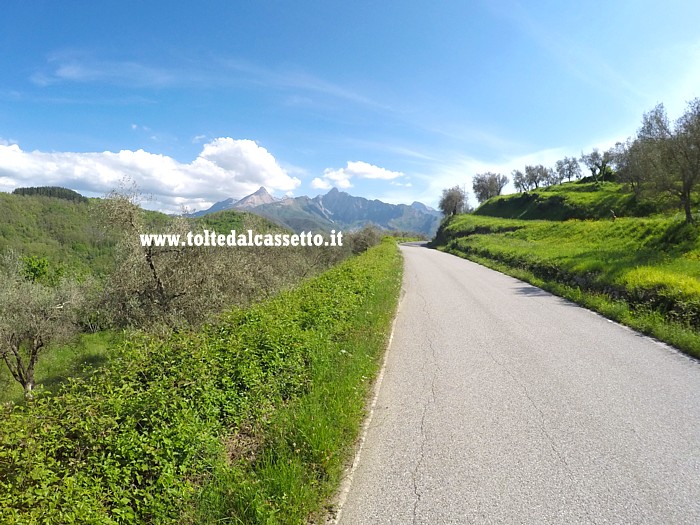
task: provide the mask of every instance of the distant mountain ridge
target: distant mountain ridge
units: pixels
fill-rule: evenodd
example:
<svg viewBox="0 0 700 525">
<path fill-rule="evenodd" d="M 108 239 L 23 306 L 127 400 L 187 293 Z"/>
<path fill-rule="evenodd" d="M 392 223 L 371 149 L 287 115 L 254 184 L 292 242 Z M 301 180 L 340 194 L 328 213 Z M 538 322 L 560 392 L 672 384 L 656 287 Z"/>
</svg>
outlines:
<svg viewBox="0 0 700 525">
<path fill-rule="evenodd" d="M 442 217 L 442 213 L 416 201 L 410 205 L 400 204 L 396 205 L 354 196 L 334 188 L 326 194 L 311 198 L 307 196 L 276 198 L 269 194 L 265 188 L 261 187 L 254 193 L 238 200 L 231 198 L 216 203 L 207 210 L 196 212 L 193 216 L 201 216 L 228 209 L 242 209 L 262 216 L 298 232 L 311 230 L 358 229 L 369 223 L 386 230 L 410 231 L 432 236 L 436 231 Z"/>
</svg>

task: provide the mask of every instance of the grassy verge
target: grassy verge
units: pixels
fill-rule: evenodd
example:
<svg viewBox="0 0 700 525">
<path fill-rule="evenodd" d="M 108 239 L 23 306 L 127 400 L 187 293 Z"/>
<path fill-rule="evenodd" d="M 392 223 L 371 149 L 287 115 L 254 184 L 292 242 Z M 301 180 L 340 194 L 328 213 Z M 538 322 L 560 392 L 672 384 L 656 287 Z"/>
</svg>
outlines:
<svg viewBox="0 0 700 525">
<path fill-rule="evenodd" d="M 700 247 L 698 228 L 668 218 L 620 219 L 613 221 L 526 221 L 472 216 L 459 216 L 442 228 L 435 243 L 440 249 L 463 256 L 527 281 L 599 312 L 608 317 L 667 342 L 692 355 L 700 357 Z"/>
<path fill-rule="evenodd" d="M 218 475 L 202 494 L 197 523 L 306 523 L 308 519 L 320 519 L 327 510 L 324 506 L 337 489 L 363 417 L 367 393 L 379 366 L 396 306 L 401 277 L 401 264 L 394 242 L 388 239 L 384 244 L 363 256 L 362 270 L 330 272 L 322 279 L 328 286 L 324 294 L 316 297 L 313 304 L 306 307 L 309 312 L 330 311 L 340 312 L 332 304 L 337 301 L 337 292 L 353 288 L 364 291 L 347 317 L 341 315 L 318 335 L 328 329 L 336 335 L 324 341 L 310 354 L 311 364 L 308 389 L 303 396 L 277 410 L 271 418 L 265 432 L 265 443 L 257 450 L 254 462 L 244 459 Z M 324 289 L 313 282 L 306 291 Z"/>
<path fill-rule="evenodd" d="M 118 355 L 88 378 L 74 378 L 56 395 L 42 395 L 30 404 L 2 408 L 0 435 L 0 523 L 303 523 L 324 513 L 324 505 L 337 486 L 344 463 L 350 453 L 362 419 L 365 398 L 384 349 L 400 286 L 401 264 L 396 242 L 389 240 L 296 288 L 248 309 L 228 312 L 216 323 L 196 333 L 178 333 L 167 339 L 132 338 L 123 344 Z"/>
</svg>

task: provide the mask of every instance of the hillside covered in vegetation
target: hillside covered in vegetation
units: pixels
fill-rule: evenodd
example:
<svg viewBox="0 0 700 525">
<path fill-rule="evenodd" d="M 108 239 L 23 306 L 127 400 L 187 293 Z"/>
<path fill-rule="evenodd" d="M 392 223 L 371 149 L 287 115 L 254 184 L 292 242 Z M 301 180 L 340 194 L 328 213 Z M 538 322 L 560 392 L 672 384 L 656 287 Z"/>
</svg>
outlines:
<svg viewBox="0 0 700 525">
<path fill-rule="evenodd" d="M 54 351 L 76 334 L 125 329 L 158 332 L 195 328 L 215 316 L 224 308 L 249 305 L 290 287 L 379 242 L 379 234 L 370 228 L 347 235 L 342 245 L 309 247 L 242 246 L 226 247 L 142 244 L 143 233 L 177 235 L 183 239 L 194 234 L 202 239 L 204 230 L 221 234 L 251 230 L 257 235 L 283 236 L 292 233 L 257 215 L 237 210 L 227 210 L 197 218 L 173 217 L 139 208 L 136 194 L 115 193 L 104 199 L 79 199 L 73 191 L 54 188 L 29 188 L 28 193 L 0 194 L 0 202 L 5 212 L 0 219 L 0 360 L 0 387 L 16 382 L 22 385 L 26 398 L 32 398 L 34 385 L 53 383 L 52 377 L 62 377 L 76 366 L 67 364 L 51 372 L 42 369 L 43 355 Z M 3 388 L 0 400 L 13 399 L 14 388 Z M 36 370 L 44 374 L 43 379 L 36 377 Z"/>
<path fill-rule="evenodd" d="M 609 219 L 613 217 L 643 217 L 663 210 L 671 206 L 664 201 L 641 198 L 630 191 L 628 185 L 615 182 L 594 182 L 589 179 L 582 179 L 574 182 L 567 182 L 520 193 L 498 196 L 491 198 L 474 211 L 475 215 L 529 220 L 538 219 L 559 221 L 571 219 Z"/>
<path fill-rule="evenodd" d="M 700 230 L 696 223 L 687 223 L 682 213 L 675 212 L 658 213 L 668 206 L 663 203 L 638 202 L 634 194 L 622 184 L 610 182 L 571 182 L 535 191 L 492 198 L 471 214 L 455 215 L 444 222 L 432 244 L 437 248 L 465 257 L 519 277 L 587 306 L 700 357 Z"/>
<path fill-rule="evenodd" d="M 119 237 L 104 215 L 104 199 L 88 199 L 70 190 L 50 187 L 46 188 L 24 188 L 11 194 L 0 192 L 0 208 L 2 212 L 0 219 L 0 253 L 12 251 L 24 256 L 44 257 L 52 263 L 70 267 L 75 271 L 105 274 L 113 269 L 115 258 L 115 247 Z M 279 226 L 244 211 L 228 210 L 189 220 L 192 230 L 208 229 L 224 232 L 240 228 L 247 222 L 253 222 L 263 231 L 280 230 Z M 144 210 L 144 233 L 167 233 L 170 217 L 160 212 Z"/>
<path fill-rule="evenodd" d="M 243 230 L 279 235 L 292 233 L 261 217 L 234 209 L 195 218 L 174 217 L 141 209 L 133 194 L 116 192 L 105 199 L 82 199 L 56 188 L 36 189 L 0 196 L 5 213 L 0 219 L 0 431 L 0 523 L 236 523 L 306 522 L 310 516 L 323 516 L 328 498 L 334 493 L 361 422 L 367 389 L 383 353 L 400 286 L 401 260 L 394 240 L 382 242 L 379 232 L 369 227 L 344 237 L 342 246 L 238 246 L 234 247 L 142 245 L 140 234 Z"/>
</svg>

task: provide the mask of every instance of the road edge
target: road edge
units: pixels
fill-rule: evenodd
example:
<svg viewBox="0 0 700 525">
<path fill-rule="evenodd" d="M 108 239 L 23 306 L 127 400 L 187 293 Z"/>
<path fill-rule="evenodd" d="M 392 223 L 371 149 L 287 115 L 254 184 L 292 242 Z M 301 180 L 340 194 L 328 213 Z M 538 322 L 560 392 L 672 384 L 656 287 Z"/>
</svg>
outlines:
<svg viewBox="0 0 700 525">
<path fill-rule="evenodd" d="M 391 330 L 382 360 L 381 366 L 368 396 L 367 414 L 362 424 L 359 437 L 356 443 L 352 461 L 346 468 L 338 489 L 327 507 L 332 510 L 328 514 L 324 522 L 325 525 L 337 525 L 342 515 L 343 509 L 352 485 L 355 473 L 357 469 L 377 403 L 379 392 L 383 381 L 389 353 L 391 349 L 393 341 L 397 319 L 405 296 L 405 288 L 402 281 L 399 298 L 392 322 Z"/>
</svg>

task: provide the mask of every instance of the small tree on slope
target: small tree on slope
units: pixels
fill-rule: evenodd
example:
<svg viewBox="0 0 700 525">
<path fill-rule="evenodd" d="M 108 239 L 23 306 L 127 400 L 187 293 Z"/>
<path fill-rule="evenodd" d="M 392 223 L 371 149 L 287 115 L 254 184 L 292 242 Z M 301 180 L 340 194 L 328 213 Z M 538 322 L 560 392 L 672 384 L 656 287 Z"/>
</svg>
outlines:
<svg viewBox="0 0 700 525">
<path fill-rule="evenodd" d="M 80 294 L 76 283 L 65 279 L 52 286 L 22 275 L 20 263 L 7 258 L 0 270 L 0 336 L 0 356 L 5 363 L 13 377 L 22 385 L 27 399 L 32 399 L 35 385 L 35 368 L 40 355 L 53 342 L 64 340 L 75 332 L 75 323 L 74 314 L 78 309 Z"/>
</svg>

